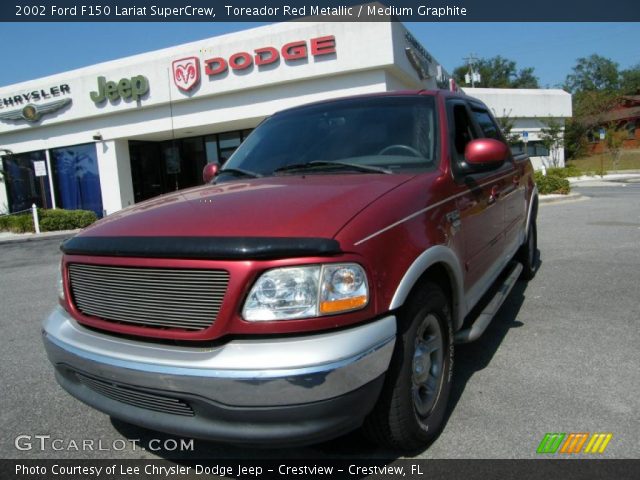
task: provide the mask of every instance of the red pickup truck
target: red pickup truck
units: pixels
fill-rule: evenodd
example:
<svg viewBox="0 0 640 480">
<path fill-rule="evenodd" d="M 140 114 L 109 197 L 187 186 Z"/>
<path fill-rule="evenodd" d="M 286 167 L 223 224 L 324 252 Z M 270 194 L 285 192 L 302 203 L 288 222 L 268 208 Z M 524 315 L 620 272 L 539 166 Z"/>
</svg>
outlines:
<svg viewBox="0 0 640 480">
<path fill-rule="evenodd" d="M 454 343 L 474 340 L 483 332 L 518 278 L 529 279 L 535 274 L 537 193 L 528 157 L 513 157 L 493 116 L 484 104 L 460 93 L 441 91 L 387 93 L 320 102 L 276 113 L 257 127 L 222 168 L 212 165 L 205 168 L 206 185 L 158 197 L 109 216 L 62 244 L 60 304 L 43 323 L 43 339 L 59 384 L 72 395 L 95 408 L 127 422 L 180 435 L 236 443 L 269 445 L 311 443 L 329 439 L 361 426 L 372 439 L 392 448 L 413 449 L 426 445 L 441 429 L 454 369 Z"/>
</svg>

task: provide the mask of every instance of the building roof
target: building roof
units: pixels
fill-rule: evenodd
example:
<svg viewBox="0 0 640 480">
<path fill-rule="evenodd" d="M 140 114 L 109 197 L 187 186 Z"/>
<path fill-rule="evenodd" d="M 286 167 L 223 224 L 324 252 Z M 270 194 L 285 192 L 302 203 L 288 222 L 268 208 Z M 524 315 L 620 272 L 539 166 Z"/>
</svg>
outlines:
<svg viewBox="0 0 640 480">
<path fill-rule="evenodd" d="M 585 117 L 581 123 L 586 125 L 601 124 L 612 122 L 626 121 L 634 121 L 640 118 L 640 106 L 634 106 L 636 107 L 624 108 L 618 108 L 593 116 Z"/>
</svg>

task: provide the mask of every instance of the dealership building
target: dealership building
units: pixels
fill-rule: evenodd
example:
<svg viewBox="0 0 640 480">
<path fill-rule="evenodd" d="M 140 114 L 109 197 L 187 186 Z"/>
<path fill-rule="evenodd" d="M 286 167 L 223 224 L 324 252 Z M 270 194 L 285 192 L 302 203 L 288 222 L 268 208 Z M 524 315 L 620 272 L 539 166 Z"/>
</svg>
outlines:
<svg viewBox="0 0 640 480">
<path fill-rule="evenodd" d="M 0 88 L 0 152 L 5 179 L 0 185 L 0 213 L 17 213 L 36 203 L 39 207 L 94 210 L 101 217 L 156 195 L 201 184 L 201 172 L 208 162 L 223 163 L 259 122 L 280 109 L 329 98 L 396 90 L 448 87 L 448 74 L 400 22 L 289 22 L 275 24 L 124 58 Z M 523 90 L 469 89 L 468 93 L 483 100 L 499 116 L 510 116 L 516 131 L 528 136 L 526 147 L 538 166 L 552 158 L 551 152 L 538 150 L 538 137 L 544 118 L 552 117 L 562 124 L 571 114 L 571 96 L 560 90 Z"/>
</svg>

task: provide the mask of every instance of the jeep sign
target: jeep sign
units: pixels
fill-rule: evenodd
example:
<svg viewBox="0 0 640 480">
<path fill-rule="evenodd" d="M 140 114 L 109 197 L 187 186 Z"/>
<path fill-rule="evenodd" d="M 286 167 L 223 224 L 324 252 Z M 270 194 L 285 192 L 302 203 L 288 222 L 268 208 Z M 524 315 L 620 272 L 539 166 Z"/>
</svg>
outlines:
<svg viewBox="0 0 640 480">
<path fill-rule="evenodd" d="M 117 83 L 113 81 L 107 81 L 105 77 L 101 76 L 97 77 L 98 86 L 97 91 L 90 92 L 90 99 L 97 104 L 104 102 L 107 99 L 113 103 L 117 102 L 120 98 L 127 100 L 131 100 L 136 101 L 149 92 L 149 83 L 146 77 L 141 75 L 137 75 L 130 78 L 122 78 Z"/>
</svg>

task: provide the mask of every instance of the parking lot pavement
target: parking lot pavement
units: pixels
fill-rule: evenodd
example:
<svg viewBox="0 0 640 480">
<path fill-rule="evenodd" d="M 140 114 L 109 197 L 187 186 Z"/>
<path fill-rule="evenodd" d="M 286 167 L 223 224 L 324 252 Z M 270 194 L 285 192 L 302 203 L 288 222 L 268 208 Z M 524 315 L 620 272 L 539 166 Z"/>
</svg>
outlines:
<svg viewBox="0 0 640 480">
<path fill-rule="evenodd" d="M 71 237 L 81 230 L 67 230 L 61 231 L 43 232 L 38 234 L 34 233 L 23 233 L 19 234 L 8 232 L 0 232 L 0 245 L 5 244 L 22 243 L 22 242 L 46 240 L 57 240 L 62 241 L 67 238 Z"/>
<path fill-rule="evenodd" d="M 638 289 L 640 279 L 640 184 L 629 183 L 624 187 L 577 187 L 588 201 L 540 205 L 538 229 L 541 264 L 536 278 L 528 284 L 518 284 L 483 337 L 475 343 L 456 347 L 455 380 L 450 412 L 444 431 L 428 449 L 416 455 L 422 458 L 535 458 L 538 445 L 546 432 L 611 432 L 613 436 L 603 458 L 639 458 L 640 406 L 640 341 Z M 113 421 L 65 394 L 56 384 L 40 341 L 40 321 L 56 302 L 55 285 L 59 259 L 58 239 L 0 246 L 1 331 L 0 374 L 3 384 L 0 393 L 0 458 L 149 458 L 180 456 L 190 458 L 254 458 L 382 457 L 394 455 L 367 444 L 358 433 L 313 447 L 282 450 L 257 450 L 197 441 L 194 452 L 148 451 L 172 437 Z M 41 448 L 35 440 L 30 449 L 18 450 L 14 442 L 18 435 L 50 435 L 64 449 Z M 71 441 L 94 440 L 94 450 L 80 451 L 66 448 Z"/>
</svg>

